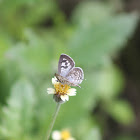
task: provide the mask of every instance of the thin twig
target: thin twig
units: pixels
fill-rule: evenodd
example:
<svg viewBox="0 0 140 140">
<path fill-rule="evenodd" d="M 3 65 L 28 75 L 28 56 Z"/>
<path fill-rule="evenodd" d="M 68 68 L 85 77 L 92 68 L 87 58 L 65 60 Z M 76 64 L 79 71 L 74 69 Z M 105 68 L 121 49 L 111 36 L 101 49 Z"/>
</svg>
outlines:
<svg viewBox="0 0 140 140">
<path fill-rule="evenodd" d="M 51 133 L 52 130 L 57 116 L 60 109 L 61 104 L 59 102 L 56 107 L 56 108 L 52 121 L 48 130 L 47 137 L 46 135 L 46 140 L 49 140 Z"/>
</svg>

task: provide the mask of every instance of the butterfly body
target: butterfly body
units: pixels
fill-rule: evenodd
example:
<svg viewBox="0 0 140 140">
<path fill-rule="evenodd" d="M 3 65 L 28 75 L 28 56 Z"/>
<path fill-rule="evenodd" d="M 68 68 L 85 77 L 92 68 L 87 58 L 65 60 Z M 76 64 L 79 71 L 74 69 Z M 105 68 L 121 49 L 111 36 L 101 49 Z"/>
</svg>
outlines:
<svg viewBox="0 0 140 140">
<path fill-rule="evenodd" d="M 58 65 L 58 74 L 55 74 L 55 75 L 57 79 L 60 83 L 69 85 L 70 86 L 76 86 L 80 87 L 79 84 L 81 84 L 82 80 L 83 82 L 84 77 L 84 73 L 82 69 L 83 68 L 77 67 L 75 67 L 75 63 L 73 59 L 69 56 L 65 54 L 61 54 Z"/>
<path fill-rule="evenodd" d="M 80 86 L 70 82 L 69 81 L 68 79 L 60 75 L 55 73 L 55 75 L 57 79 L 60 83 L 69 85 L 70 86 L 76 86 L 80 87 Z"/>
</svg>

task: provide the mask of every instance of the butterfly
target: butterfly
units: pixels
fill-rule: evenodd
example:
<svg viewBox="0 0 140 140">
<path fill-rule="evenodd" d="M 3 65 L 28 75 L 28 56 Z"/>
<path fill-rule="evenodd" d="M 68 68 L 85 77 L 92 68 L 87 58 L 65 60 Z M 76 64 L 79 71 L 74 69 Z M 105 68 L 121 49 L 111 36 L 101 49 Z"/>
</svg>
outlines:
<svg viewBox="0 0 140 140">
<path fill-rule="evenodd" d="M 81 84 L 84 78 L 84 73 L 82 69 L 83 68 L 77 67 L 75 67 L 75 63 L 73 59 L 69 56 L 65 54 L 61 54 L 59 59 L 58 68 L 58 74 L 55 73 L 55 75 L 57 79 L 60 83 L 69 85 L 70 86 L 76 86 L 80 87 L 79 84 Z"/>
</svg>

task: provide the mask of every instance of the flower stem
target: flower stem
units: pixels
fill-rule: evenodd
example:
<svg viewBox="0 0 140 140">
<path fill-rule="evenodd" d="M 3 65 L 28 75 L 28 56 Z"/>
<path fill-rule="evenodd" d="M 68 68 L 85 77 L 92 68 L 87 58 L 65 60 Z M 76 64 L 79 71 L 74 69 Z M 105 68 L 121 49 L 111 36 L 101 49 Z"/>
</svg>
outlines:
<svg viewBox="0 0 140 140">
<path fill-rule="evenodd" d="M 47 134 L 46 140 L 49 140 L 51 133 L 52 130 L 57 116 L 60 109 L 61 104 L 59 102 L 56 107 L 56 109 L 51 123 Z"/>
</svg>

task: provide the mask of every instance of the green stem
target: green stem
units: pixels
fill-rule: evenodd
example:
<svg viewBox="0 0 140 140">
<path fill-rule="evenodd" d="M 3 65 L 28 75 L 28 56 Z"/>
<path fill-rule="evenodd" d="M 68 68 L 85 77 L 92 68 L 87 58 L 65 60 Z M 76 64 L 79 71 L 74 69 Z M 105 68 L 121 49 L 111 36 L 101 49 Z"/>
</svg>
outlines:
<svg viewBox="0 0 140 140">
<path fill-rule="evenodd" d="M 51 123 L 47 134 L 46 140 L 49 140 L 51 133 L 52 130 L 57 116 L 60 109 L 61 104 L 59 103 L 58 102 L 56 109 Z"/>
</svg>

